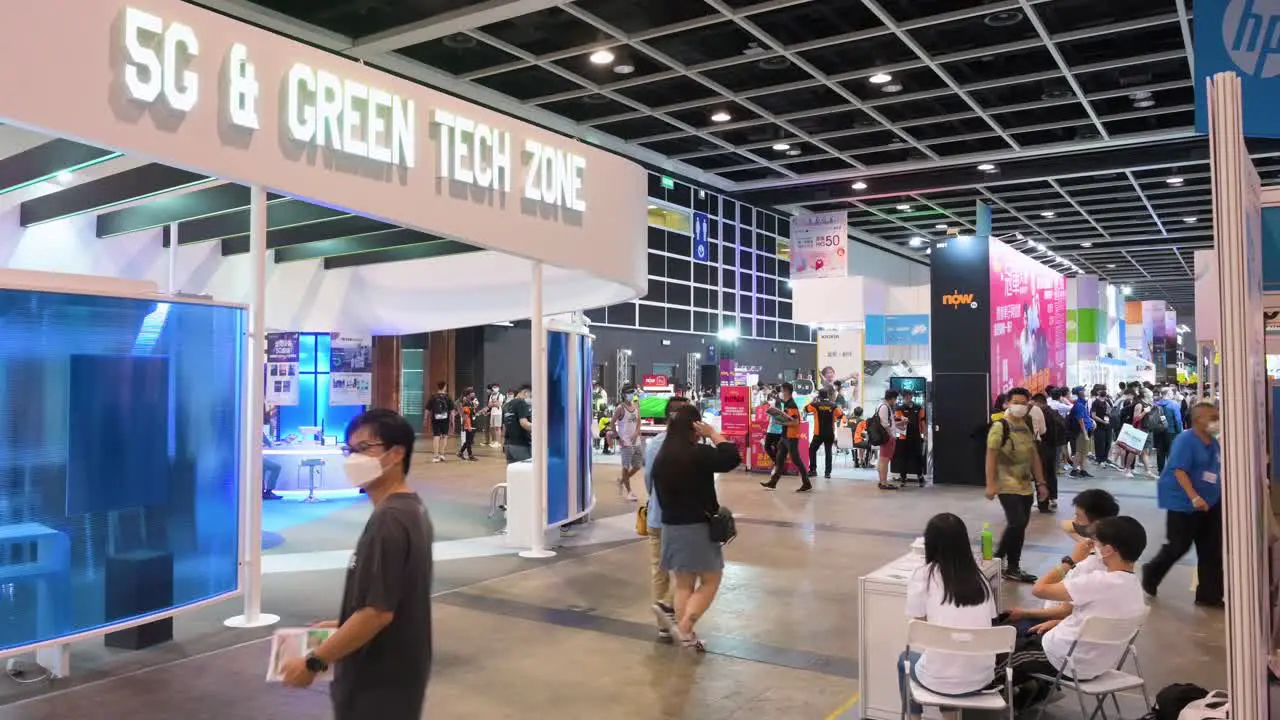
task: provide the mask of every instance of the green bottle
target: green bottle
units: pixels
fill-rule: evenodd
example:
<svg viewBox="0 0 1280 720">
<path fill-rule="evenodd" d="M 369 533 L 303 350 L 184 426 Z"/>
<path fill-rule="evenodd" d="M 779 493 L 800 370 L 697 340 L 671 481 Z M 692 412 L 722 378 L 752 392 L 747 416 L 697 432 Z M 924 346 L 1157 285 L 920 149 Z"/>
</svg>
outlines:
<svg viewBox="0 0 1280 720">
<path fill-rule="evenodd" d="M 984 522 L 982 531 L 980 535 L 981 552 L 981 556 L 984 561 L 989 561 L 993 559 L 993 535 L 988 522 Z"/>
</svg>

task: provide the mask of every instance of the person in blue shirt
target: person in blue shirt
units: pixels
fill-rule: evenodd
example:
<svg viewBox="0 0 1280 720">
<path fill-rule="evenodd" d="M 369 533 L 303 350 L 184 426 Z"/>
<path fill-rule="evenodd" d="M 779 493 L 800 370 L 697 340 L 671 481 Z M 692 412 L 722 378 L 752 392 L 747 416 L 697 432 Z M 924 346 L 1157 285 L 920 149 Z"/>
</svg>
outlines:
<svg viewBox="0 0 1280 720">
<path fill-rule="evenodd" d="M 1152 597 L 1156 596 L 1159 585 L 1172 566 L 1185 555 L 1194 543 L 1198 562 L 1198 579 L 1195 602 L 1199 606 L 1221 608 L 1224 604 L 1222 553 L 1222 515 L 1221 508 L 1220 447 L 1217 438 L 1220 412 L 1212 403 L 1202 402 L 1190 409 L 1192 428 L 1181 433 L 1174 439 L 1164 471 L 1160 475 L 1157 491 L 1159 507 L 1166 510 L 1166 542 L 1157 555 L 1142 568 L 1142 588 Z"/>
<path fill-rule="evenodd" d="M 1084 386 L 1077 386 L 1071 391 L 1075 398 L 1067 418 L 1068 430 L 1071 435 L 1071 442 L 1074 466 L 1068 476 L 1076 478 L 1089 478 L 1094 477 L 1086 470 L 1085 460 L 1089 453 L 1091 443 L 1090 439 L 1095 426 Z"/>
<path fill-rule="evenodd" d="M 647 443 L 644 453 L 644 479 L 647 495 L 647 534 L 650 550 L 650 562 L 652 597 L 655 609 L 659 610 L 674 622 L 675 616 L 673 591 L 669 573 L 661 569 L 662 525 L 662 513 L 651 472 L 658 453 L 666 437 L 666 432 L 662 432 Z M 683 397 L 673 397 L 668 400 L 666 411 L 668 419 L 681 408 L 690 403 Z M 671 633 L 660 625 L 658 631 L 659 640 L 670 642 Z"/>
<path fill-rule="evenodd" d="M 1163 472 L 1165 468 L 1174 438 L 1184 427 L 1180 403 L 1174 396 L 1172 389 L 1165 388 L 1161 398 L 1155 401 L 1154 406 L 1165 415 L 1167 430 L 1152 430 L 1152 442 L 1156 451 L 1158 471 Z"/>
</svg>

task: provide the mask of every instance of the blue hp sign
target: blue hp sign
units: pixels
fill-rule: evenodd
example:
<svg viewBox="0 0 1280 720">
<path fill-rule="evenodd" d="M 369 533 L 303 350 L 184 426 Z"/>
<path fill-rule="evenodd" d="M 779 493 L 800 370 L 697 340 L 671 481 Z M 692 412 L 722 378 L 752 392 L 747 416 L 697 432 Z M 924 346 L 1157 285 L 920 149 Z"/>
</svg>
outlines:
<svg viewBox="0 0 1280 720">
<path fill-rule="evenodd" d="M 700 262 L 709 262 L 709 257 L 708 232 L 709 226 L 709 218 L 705 213 L 699 212 L 694 212 L 692 225 L 693 239 L 693 259 Z"/>
<path fill-rule="evenodd" d="M 1280 0 L 1197 0 L 1195 7 L 1195 64 L 1196 128 L 1201 132 L 1208 131 L 1208 113 L 1206 93 L 1206 79 L 1219 72 L 1232 71 L 1241 77 L 1244 102 L 1244 134 L 1253 137 L 1280 137 L 1280 80 L 1275 79 L 1280 76 Z"/>
</svg>

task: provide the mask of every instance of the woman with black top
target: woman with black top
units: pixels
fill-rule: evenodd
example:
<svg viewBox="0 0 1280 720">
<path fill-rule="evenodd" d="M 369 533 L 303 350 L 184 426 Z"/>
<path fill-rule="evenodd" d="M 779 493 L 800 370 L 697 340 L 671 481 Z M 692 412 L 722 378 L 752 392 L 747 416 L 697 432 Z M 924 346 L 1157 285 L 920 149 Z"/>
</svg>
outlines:
<svg viewBox="0 0 1280 720">
<path fill-rule="evenodd" d="M 701 651 L 705 649 L 694 632 L 694 627 L 710 606 L 718 590 L 724 565 L 721 545 L 711 539 L 708 519 L 720 509 L 715 488 L 715 474 L 732 471 L 742 461 L 737 446 L 727 441 L 718 430 L 700 421 L 700 415 L 695 407 L 684 406 L 668 419 L 665 438 L 655 458 L 651 472 L 662 513 L 661 568 L 674 575 L 675 623 L 655 605 L 655 613 L 660 623 L 683 645 Z M 704 439 L 712 441 L 710 445 L 702 443 Z"/>
</svg>

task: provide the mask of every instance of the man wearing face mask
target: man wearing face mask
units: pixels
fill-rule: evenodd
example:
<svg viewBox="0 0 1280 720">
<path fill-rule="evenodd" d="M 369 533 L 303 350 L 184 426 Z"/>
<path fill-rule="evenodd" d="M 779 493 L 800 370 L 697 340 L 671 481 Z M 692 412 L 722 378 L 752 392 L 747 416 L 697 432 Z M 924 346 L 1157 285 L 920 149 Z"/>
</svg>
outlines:
<svg viewBox="0 0 1280 720">
<path fill-rule="evenodd" d="M 418 720 L 421 716 L 432 656 L 431 600 L 433 527 L 426 507 L 406 481 L 414 446 L 414 430 L 405 419 L 391 410 L 375 409 L 356 417 L 346 429 L 345 470 L 349 482 L 365 489 L 374 506 L 348 566 L 339 620 L 322 625 L 338 629 L 307 656 L 286 663 L 282 680 L 289 687 L 308 687 L 317 675 L 333 665 L 334 677 L 330 690 L 336 720 Z"/>
<path fill-rule="evenodd" d="M 1048 491 L 1045 483 L 1033 432 L 1027 421 L 1031 393 L 1024 388 L 1013 388 L 1007 395 L 1007 405 L 1002 417 L 992 422 L 986 438 L 986 496 L 989 501 L 998 498 L 1005 513 L 1007 523 L 995 555 L 1004 561 L 1003 577 L 1010 582 L 1035 583 L 1036 577 L 1022 569 L 1020 564 L 1026 530 L 1037 491 L 1042 499 L 1048 499 Z"/>
<path fill-rule="evenodd" d="M 1192 429 L 1182 432 L 1174 439 L 1167 461 L 1158 481 L 1158 504 L 1166 513 L 1166 540 L 1158 555 L 1143 567 L 1142 587 L 1150 596 L 1156 596 L 1160 583 L 1173 565 L 1195 544 L 1198 564 L 1195 602 L 1197 606 L 1223 608 L 1222 527 L 1220 469 L 1220 448 L 1218 440 L 1219 411 L 1212 403 L 1201 402 L 1191 409 Z"/>
</svg>

